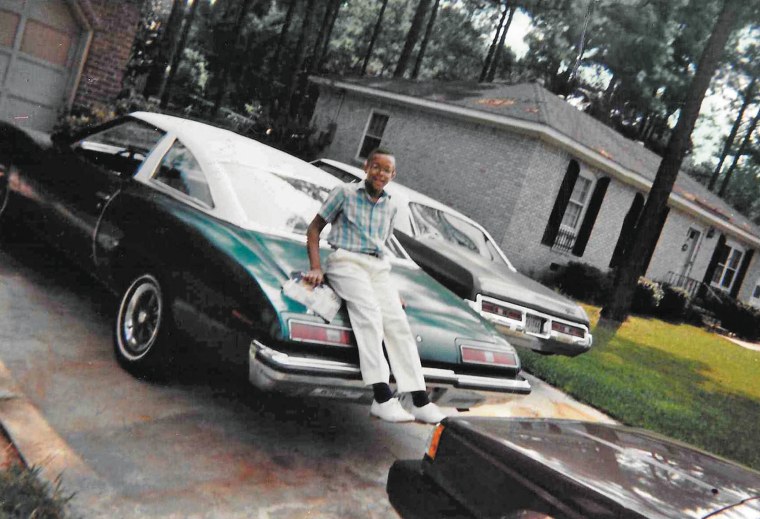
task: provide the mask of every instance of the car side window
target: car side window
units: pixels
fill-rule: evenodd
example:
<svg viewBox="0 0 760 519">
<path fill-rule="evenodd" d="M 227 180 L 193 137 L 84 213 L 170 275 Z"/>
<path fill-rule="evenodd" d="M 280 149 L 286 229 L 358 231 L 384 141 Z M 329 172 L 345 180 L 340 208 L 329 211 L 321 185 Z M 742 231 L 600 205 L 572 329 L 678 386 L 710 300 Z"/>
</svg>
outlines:
<svg viewBox="0 0 760 519">
<path fill-rule="evenodd" d="M 123 122 L 84 137 L 73 145 L 73 150 L 84 160 L 118 175 L 128 177 L 133 176 L 142 164 L 149 153 L 163 136 L 164 132 L 148 125 L 133 120 Z"/>
<path fill-rule="evenodd" d="M 211 208 L 215 207 L 213 201 L 206 177 L 197 161 L 187 147 L 177 140 L 167 152 L 153 176 L 153 179 Z"/>
</svg>

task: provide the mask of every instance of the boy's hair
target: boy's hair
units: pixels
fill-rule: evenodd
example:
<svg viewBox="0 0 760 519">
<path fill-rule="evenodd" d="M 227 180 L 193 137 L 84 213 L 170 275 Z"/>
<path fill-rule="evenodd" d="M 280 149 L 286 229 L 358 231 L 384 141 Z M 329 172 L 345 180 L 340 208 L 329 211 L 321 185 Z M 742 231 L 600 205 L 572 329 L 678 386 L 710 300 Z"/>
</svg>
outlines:
<svg viewBox="0 0 760 519">
<path fill-rule="evenodd" d="M 369 164 L 372 160 L 376 155 L 387 155 L 395 158 L 394 154 L 389 148 L 378 147 L 371 151 L 368 155 L 366 160 Z"/>
</svg>

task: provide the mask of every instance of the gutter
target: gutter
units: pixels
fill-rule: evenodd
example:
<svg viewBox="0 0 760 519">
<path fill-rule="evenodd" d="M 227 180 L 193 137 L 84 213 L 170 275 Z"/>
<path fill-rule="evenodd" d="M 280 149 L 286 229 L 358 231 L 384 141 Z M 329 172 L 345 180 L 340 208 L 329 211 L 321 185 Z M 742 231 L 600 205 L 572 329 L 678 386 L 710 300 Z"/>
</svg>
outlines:
<svg viewBox="0 0 760 519">
<path fill-rule="evenodd" d="M 310 75 L 309 80 L 315 84 L 379 99 L 405 106 L 412 106 L 425 111 L 443 113 L 454 118 L 470 122 L 484 123 L 490 126 L 534 137 L 569 152 L 586 163 L 610 174 L 618 180 L 637 189 L 648 193 L 652 186 L 652 181 L 635 172 L 620 165 L 592 149 L 580 144 L 566 135 L 542 123 L 521 120 L 516 118 L 504 116 L 401 94 L 393 93 L 340 81 Z M 696 217 L 705 223 L 733 235 L 747 243 L 760 248 L 760 238 L 724 220 L 718 218 L 685 197 L 676 193 L 671 193 L 669 199 L 671 206 Z"/>
</svg>

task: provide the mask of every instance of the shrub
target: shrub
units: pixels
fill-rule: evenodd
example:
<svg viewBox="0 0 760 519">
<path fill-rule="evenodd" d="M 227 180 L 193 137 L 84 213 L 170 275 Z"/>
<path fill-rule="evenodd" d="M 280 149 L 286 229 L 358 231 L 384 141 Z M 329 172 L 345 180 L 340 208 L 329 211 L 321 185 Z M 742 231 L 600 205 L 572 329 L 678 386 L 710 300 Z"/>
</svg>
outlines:
<svg viewBox="0 0 760 519">
<path fill-rule="evenodd" d="M 657 313 L 657 308 L 663 296 L 662 287 L 657 283 L 644 277 L 640 277 L 634 292 L 631 308 L 632 312 L 641 315 L 653 316 Z"/>
<path fill-rule="evenodd" d="M 576 262 L 570 262 L 560 271 L 554 279 L 555 286 L 570 297 L 597 305 L 602 305 L 606 302 L 606 298 L 612 285 L 612 276 L 611 272 L 604 272 L 597 268 L 587 264 Z"/>
<path fill-rule="evenodd" d="M 687 310 L 690 300 L 690 295 L 686 290 L 668 285 L 662 285 L 662 297 L 657 308 L 656 313 L 657 317 L 671 321 L 683 321 L 686 317 Z"/>
<path fill-rule="evenodd" d="M 720 305 L 716 314 L 720 321 L 723 328 L 731 332 L 744 339 L 752 341 L 760 339 L 760 313 L 754 308 L 734 299 L 725 299 Z"/>
</svg>

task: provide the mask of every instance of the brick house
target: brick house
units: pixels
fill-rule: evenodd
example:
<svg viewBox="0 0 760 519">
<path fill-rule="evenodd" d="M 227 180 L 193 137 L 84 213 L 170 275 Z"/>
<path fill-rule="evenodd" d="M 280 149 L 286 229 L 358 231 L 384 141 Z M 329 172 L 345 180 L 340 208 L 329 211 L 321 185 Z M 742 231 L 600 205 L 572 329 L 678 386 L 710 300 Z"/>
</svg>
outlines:
<svg viewBox="0 0 760 519">
<path fill-rule="evenodd" d="M 359 166 L 368 152 L 380 143 L 395 151 L 400 165 L 397 180 L 448 204 L 484 225 L 519 269 L 535 277 L 570 261 L 584 262 L 605 270 L 613 266 L 625 255 L 629 237 L 657 171 L 660 157 L 583 113 L 536 84 L 486 85 L 371 79 L 333 79 L 312 77 L 320 92 L 312 123 L 331 137 L 323 156 Z M 760 228 L 683 172 L 676 182 L 658 244 L 649 260 L 646 277 L 677 284 L 695 292 L 702 282 L 760 307 L 760 261 L 755 251 L 760 245 Z"/>
<path fill-rule="evenodd" d="M 108 103 L 118 94 L 122 87 L 122 77 L 139 23 L 142 0 L 0 0 L 0 119 L 13 121 L 17 124 L 38 130 L 47 131 L 53 127 L 59 113 L 75 104 L 87 106 Z"/>
</svg>

